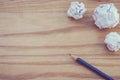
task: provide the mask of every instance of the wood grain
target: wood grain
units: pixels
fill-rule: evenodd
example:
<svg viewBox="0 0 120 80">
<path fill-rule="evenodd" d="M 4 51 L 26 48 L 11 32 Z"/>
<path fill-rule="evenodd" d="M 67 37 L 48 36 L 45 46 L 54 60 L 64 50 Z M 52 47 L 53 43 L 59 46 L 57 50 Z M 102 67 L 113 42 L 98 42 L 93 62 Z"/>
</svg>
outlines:
<svg viewBox="0 0 120 80">
<path fill-rule="evenodd" d="M 71 1 L 74 1 L 72 0 L 0 0 L 0 80 L 103 80 L 102 78 L 82 66 L 77 64 L 76 62 L 72 60 L 68 53 L 72 53 L 73 54 L 81 57 L 87 61 L 111 76 L 116 80 L 120 80 L 120 51 L 116 52 L 112 52 L 108 51 L 104 43 L 103 42 L 106 34 L 113 31 L 120 33 L 120 24 L 115 28 L 114 29 L 110 29 L 100 30 L 94 25 L 94 22 L 92 18 L 93 11 L 95 7 L 102 3 L 108 3 L 104 1 L 102 2 L 98 2 L 95 0 L 77 0 L 80 2 L 84 2 L 88 11 L 86 13 L 83 19 L 76 21 L 72 19 L 67 17 L 66 13 Z M 111 2 L 115 4 L 119 11 L 120 11 L 120 0 L 109 0 L 109 2 Z"/>
</svg>

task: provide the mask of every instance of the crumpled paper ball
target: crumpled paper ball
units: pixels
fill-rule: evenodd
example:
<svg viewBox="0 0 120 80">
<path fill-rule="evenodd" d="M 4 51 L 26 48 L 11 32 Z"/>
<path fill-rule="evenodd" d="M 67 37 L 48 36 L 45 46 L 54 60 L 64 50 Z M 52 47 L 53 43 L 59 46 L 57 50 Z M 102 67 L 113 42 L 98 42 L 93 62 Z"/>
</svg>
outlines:
<svg viewBox="0 0 120 80">
<path fill-rule="evenodd" d="M 111 51 L 118 51 L 120 48 L 120 35 L 116 32 L 112 32 L 108 34 L 107 34 L 105 38 L 104 42 L 107 46 L 107 48 Z"/>
<path fill-rule="evenodd" d="M 93 18 L 97 27 L 100 29 L 109 28 L 114 28 L 119 22 L 119 14 L 117 9 L 114 5 L 113 3 L 108 3 L 110 4 L 103 4 L 99 5 L 96 9 L 95 7 Z"/>
<path fill-rule="evenodd" d="M 85 13 L 86 9 L 84 5 L 84 3 L 80 2 L 82 3 L 76 2 L 71 2 L 71 4 L 67 12 L 67 14 L 68 16 L 73 18 L 77 20 L 83 17 L 84 13 Z"/>
</svg>

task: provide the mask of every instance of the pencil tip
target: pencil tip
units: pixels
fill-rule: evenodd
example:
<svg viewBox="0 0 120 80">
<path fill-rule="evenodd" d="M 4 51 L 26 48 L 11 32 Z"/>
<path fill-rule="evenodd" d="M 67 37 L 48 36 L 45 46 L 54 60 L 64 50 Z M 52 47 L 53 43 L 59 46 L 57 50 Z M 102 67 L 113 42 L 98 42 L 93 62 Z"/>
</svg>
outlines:
<svg viewBox="0 0 120 80">
<path fill-rule="evenodd" d="M 73 59 L 77 59 L 78 57 L 73 55 L 69 53 L 69 57 L 70 55 Z"/>
<path fill-rule="evenodd" d="M 71 53 L 68 53 L 69 56 L 71 56 Z"/>
</svg>

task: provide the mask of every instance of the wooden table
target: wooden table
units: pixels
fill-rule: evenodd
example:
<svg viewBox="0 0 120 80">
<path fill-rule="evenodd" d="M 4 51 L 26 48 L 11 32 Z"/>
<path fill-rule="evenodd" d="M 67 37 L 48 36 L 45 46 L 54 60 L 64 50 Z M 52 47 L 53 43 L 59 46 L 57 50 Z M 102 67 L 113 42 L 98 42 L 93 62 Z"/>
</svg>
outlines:
<svg viewBox="0 0 120 80">
<path fill-rule="evenodd" d="M 83 19 L 77 21 L 70 18 L 68 18 L 66 13 L 69 6 L 72 0 L 0 0 L 0 80 L 105 80 L 94 73 L 90 71 L 81 65 L 79 65 L 67 54 L 70 53 L 79 56 L 85 60 L 111 76 L 116 80 L 120 80 L 120 51 L 116 52 L 109 52 L 104 43 L 104 39 L 106 35 L 110 32 L 115 31 L 119 33 L 120 33 L 120 23 L 116 28 L 112 29 L 109 29 L 99 30 L 94 24 L 93 18 L 92 17 L 93 11 L 95 7 L 102 3 L 107 3 L 105 2 L 98 2 L 95 0 L 79 0 L 79 2 L 83 1 L 86 5 L 87 11 Z M 119 11 L 120 11 L 120 0 L 112 0 L 108 1 L 111 2 L 115 4 Z"/>
</svg>

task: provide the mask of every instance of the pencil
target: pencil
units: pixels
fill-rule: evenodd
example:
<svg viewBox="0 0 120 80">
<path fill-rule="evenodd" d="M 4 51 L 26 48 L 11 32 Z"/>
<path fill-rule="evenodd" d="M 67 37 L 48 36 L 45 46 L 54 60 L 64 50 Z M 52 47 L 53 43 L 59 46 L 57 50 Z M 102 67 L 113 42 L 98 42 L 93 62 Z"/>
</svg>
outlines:
<svg viewBox="0 0 120 80">
<path fill-rule="evenodd" d="M 109 76 L 95 67 L 85 61 L 79 57 L 69 54 L 75 61 L 76 59 L 76 63 L 77 61 L 78 63 L 83 65 L 84 66 L 97 74 L 102 77 L 106 80 L 115 80 Z"/>
</svg>

